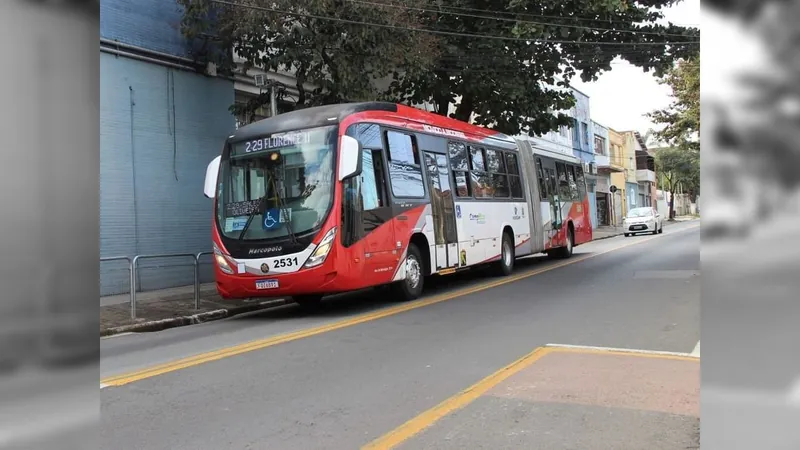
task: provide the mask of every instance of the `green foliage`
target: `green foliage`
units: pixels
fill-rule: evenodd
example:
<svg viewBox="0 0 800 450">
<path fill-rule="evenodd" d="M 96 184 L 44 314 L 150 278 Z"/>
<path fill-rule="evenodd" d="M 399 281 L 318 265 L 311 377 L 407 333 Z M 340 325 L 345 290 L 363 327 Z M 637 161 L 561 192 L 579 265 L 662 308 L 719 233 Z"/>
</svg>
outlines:
<svg viewBox="0 0 800 450">
<path fill-rule="evenodd" d="M 686 57 L 699 51 L 697 44 L 683 44 L 666 47 L 647 43 L 671 41 L 699 41 L 699 31 L 671 25 L 661 26 L 652 23 L 663 16 L 657 9 L 670 4 L 673 0 L 634 2 L 619 0 L 544 1 L 540 0 L 443 0 L 437 3 L 443 7 L 424 17 L 426 28 L 451 30 L 461 33 L 500 36 L 510 40 L 482 39 L 454 36 L 440 36 L 442 52 L 433 70 L 406 74 L 395 81 L 392 92 L 405 102 L 431 101 L 441 113 L 447 114 L 446 104 L 458 102 L 453 117 L 462 120 L 472 119 L 478 124 L 492 127 L 508 134 L 528 133 L 532 135 L 549 131 L 560 125 L 571 125 L 569 119 L 562 114 L 554 115 L 549 112 L 566 110 L 574 106 L 574 98 L 564 89 L 579 70 L 583 81 L 593 81 L 603 71 L 610 70 L 612 61 L 619 57 L 645 69 L 664 73 L 678 57 Z M 455 6 L 472 12 L 453 15 Z M 643 27 L 635 26 L 637 22 L 649 23 Z M 655 33 L 667 33 L 673 36 L 660 36 Z"/>
<path fill-rule="evenodd" d="M 661 76 L 679 59 L 699 53 L 699 29 L 654 24 L 664 15 L 659 11 L 676 0 L 431 0 L 426 2 L 373 0 L 232 0 L 223 3 L 210 0 L 178 0 L 186 9 L 182 29 L 185 37 L 206 42 L 195 55 L 201 61 L 214 61 L 224 74 L 235 71 L 229 54 L 219 49 L 232 48 L 245 61 L 244 65 L 296 73 L 299 106 L 358 100 L 379 99 L 411 104 L 431 102 L 440 114 L 449 114 L 448 105 L 455 104 L 453 117 L 493 128 L 511 135 L 544 133 L 562 125 L 571 125 L 567 117 L 557 112 L 571 109 L 575 100 L 567 89 L 570 81 L 578 72 L 584 81 L 595 80 L 618 57 Z"/>
<path fill-rule="evenodd" d="M 683 189 L 689 193 L 692 198 L 699 194 L 700 184 L 700 154 L 697 150 L 685 147 L 669 147 L 660 149 L 655 152 L 655 157 L 657 169 L 659 173 L 667 182 L 668 186 L 666 186 L 668 191 L 674 193 L 678 185 L 682 185 Z"/>
<path fill-rule="evenodd" d="M 672 89 L 673 101 L 668 108 L 652 112 L 648 115 L 655 123 L 664 125 L 664 128 L 655 134 L 658 138 L 670 144 L 689 148 L 695 150 L 699 150 L 700 114 L 700 59 L 699 55 L 690 59 L 681 61 L 664 77 L 660 80 L 661 84 L 667 85 Z"/>
</svg>

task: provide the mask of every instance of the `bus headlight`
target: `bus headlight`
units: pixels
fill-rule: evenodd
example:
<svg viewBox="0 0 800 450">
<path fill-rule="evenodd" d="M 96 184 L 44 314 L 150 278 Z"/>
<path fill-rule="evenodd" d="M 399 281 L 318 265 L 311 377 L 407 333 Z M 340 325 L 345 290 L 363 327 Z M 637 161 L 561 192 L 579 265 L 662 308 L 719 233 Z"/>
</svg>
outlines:
<svg viewBox="0 0 800 450">
<path fill-rule="evenodd" d="M 331 249 L 336 234 L 337 228 L 335 227 L 329 230 L 323 238 L 318 246 L 305 263 L 305 268 L 311 268 L 321 265 L 326 259 Z"/>
<path fill-rule="evenodd" d="M 213 247 L 214 253 L 214 257 L 217 264 L 220 269 L 224 272 L 228 274 L 233 274 L 234 272 L 228 261 L 225 257 L 222 252 L 215 243 Z"/>
</svg>

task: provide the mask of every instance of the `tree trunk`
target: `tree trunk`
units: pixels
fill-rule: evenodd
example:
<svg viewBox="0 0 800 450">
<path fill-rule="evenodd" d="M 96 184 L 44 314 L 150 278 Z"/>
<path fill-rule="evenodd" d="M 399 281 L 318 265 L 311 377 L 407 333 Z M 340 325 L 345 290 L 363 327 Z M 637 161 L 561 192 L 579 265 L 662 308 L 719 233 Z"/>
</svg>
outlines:
<svg viewBox="0 0 800 450">
<path fill-rule="evenodd" d="M 449 107 L 450 102 L 448 96 L 442 96 L 434 98 L 434 102 L 436 107 L 436 113 L 445 117 L 448 115 Z"/>
<path fill-rule="evenodd" d="M 461 101 L 458 106 L 454 115 L 454 119 L 460 120 L 464 122 L 469 122 L 473 111 L 474 102 L 471 96 L 462 97 Z"/>
<path fill-rule="evenodd" d="M 675 195 L 674 191 L 676 187 L 674 183 L 670 183 L 670 187 L 669 192 L 670 192 L 669 211 L 669 216 L 668 220 L 670 221 L 674 220 L 674 209 Z"/>
</svg>

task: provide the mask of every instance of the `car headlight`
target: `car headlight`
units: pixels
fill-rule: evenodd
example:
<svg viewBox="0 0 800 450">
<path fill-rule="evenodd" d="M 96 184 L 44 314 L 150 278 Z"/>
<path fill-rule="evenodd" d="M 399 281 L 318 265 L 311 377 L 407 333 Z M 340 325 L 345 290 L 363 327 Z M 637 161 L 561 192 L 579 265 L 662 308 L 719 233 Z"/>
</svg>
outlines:
<svg viewBox="0 0 800 450">
<path fill-rule="evenodd" d="M 219 268 L 224 272 L 228 274 L 233 274 L 234 272 L 233 268 L 230 265 L 227 259 L 224 255 L 220 248 L 215 244 L 213 246 L 214 258 Z"/>
<path fill-rule="evenodd" d="M 331 249 L 336 234 L 337 228 L 335 226 L 327 232 L 315 250 L 308 259 L 305 264 L 306 269 L 321 265 L 326 259 Z"/>
</svg>

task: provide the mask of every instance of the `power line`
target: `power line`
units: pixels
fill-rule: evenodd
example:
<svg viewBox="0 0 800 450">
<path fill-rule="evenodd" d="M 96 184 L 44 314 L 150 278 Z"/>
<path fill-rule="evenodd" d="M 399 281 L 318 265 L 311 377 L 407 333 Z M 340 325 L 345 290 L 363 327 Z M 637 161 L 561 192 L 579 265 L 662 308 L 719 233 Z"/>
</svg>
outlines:
<svg viewBox="0 0 800 450">
<path fill-rule="evenodd" d="M 501 36 L 464 33 L 449 31 L 428 29 L 387 24 L 382 24 L 310 14 L 281 10 L 253 5 L 247 5 L 221 0 L 211 0 L 212 2 L 235 7 L 240 7 L 249 9 L 282 14 L 299 17 L 333 21 L 354 25 L 371 26 L 404 31 L 415 31 L 448 36 L 497 40 L 532 43 L 532 42 L 541 43 L 587 45 L 608 45 L 612 46 L 633 45 L 672 45 L 699 44 L 701 41 L 667 42 L 645 42 L 639 43 L 617 42 L 599 41 L 593 42 L 562 40 L 555 40 L 532 38 L 518 38 Z"/>
<path fill-rule="evenodd" d="M 548 15 L 507 11 L 500 11 L 477 8 L 457 6 L 432 4 L 433 3 L 419 2 L 420 6 L 436 8 L 444 8 L 455 11 L 466 11 L 487 13 L 494 14 L 503 14 L 521 17 L 548 18 L 564 20 L 587 21 L 597 22 L 600 21 L 611 23 L 628 23 L 630 22 L 612 18 L 585 17 L 577 16 L 564 16 Z M 700 24 L 689 24 L 673 23 L 673 25 L 687 27 L 698 28 Z"/>
<path fill-rule="evenodd" d="M 524 20 L 508 17 L 491 17 L 491 16 L 457 12 L 453 11 L 445 11 L 398 5 L 360 0 L 345 0 L 352 3 L 409 10 L 432 13 L 492 20 L 555 27 L 568 28 L 601 31 L 662 36 L 687 37 L 686 35 L 671 33 L 667 33 L 651 32 L 643 30 L 619 30 L 611 28 L 589 27 L 591 26 L 548 23 Z"/>
</svg>

